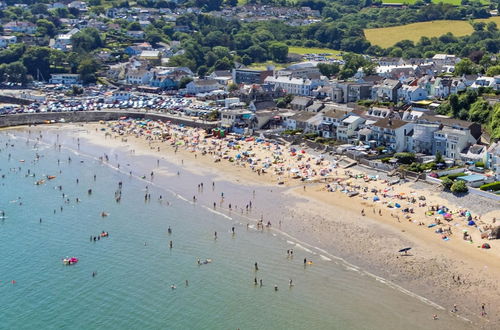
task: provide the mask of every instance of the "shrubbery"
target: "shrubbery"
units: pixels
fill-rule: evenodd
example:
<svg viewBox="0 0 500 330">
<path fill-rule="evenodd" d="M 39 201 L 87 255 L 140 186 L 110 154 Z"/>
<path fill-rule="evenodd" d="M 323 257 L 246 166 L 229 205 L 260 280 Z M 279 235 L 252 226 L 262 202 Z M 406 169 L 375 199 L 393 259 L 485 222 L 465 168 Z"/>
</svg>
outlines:
<svg viewBox="0 0 500 330">
<path fill-rule="evenodd" d="M 468 188 L 465 182 L 460 180 L 459 181 L 455 181 L 451 186 L 451 191 L 454 193 L 463 193 L 468 192 Z"/>
<path fill-rule="evenodd" d="M 494 182 L 482 185 L 480 188 L 481 190 L 486 191 L 496 191 L 500 190 L 500 181 L 495 181 L 497 182 Z"/>
<path fill-rule="evenodd" d="M 399 163 L 404 164 L 412 164 L 415 160 L 415 155 L 414 153 L 406 152 L 400 152 L 402 153 L 397 153 L 393 156 L 396 158 L 397 158 Z"/>
<path fill-rule="evenodd" d="M 445 178 L 441 180 L 441 183 L 444 189 L 446 190 L 450 190 L 453 184 L 453 181 L 447 177 L 445 177 Z"/>
</svg>

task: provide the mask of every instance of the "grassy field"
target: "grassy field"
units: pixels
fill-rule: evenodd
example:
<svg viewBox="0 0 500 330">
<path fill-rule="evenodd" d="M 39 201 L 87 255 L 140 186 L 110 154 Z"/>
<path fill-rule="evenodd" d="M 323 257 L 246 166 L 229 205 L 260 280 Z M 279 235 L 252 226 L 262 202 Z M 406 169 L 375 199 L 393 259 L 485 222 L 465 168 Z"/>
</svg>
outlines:
<svg viewBox="0 0 500 330">
<path fill-rule="evenodd" d="M 382 3 L 398 3 L 409 4 L 413 4 L 418 0 L 382 0 Z M 446 4 L 450 4 L 458 6 L 462 5 L 461 4 L 461 0 L 432 0 L 433 3 L 437 3 L 442 2 Z M 489 4 L 490 2 L 487 0 L 481 0 L 480 2 L 485 4 Z"/>
<path fill-rule="evenodd" d="M 265 61 L 267 62 L 253 63 L 247 67 L 259 70 L 264 70 L 268 67 L 267 66 L 271 65 L 275 67 L 275 69 L 282 69 L 294 63 L 279 63 L 272 61 Z"/>
<path fill-rule="evenodd" d="M 314 48 L 303 47 L 289 46 L 289 54 L 293 53 L 294 54 L 304 55 L 305 54 L 318 54 L 327 53 L 332 54 L 328 57 L 334 58 L 341 59 L 341 51 L 325 48 Z M 254 63 L 248 67 L 261 70 L 266 68 L 269 64 L 275 67 L 275 69 L 282 69 L 297 62 L 283 63 L 279 63 L 272 61 L 266 61 L 268 62 Z"/>
<path fill-rule="evenodd" d="M 311 54 L 318 54 L 327 53 L 332 54 L 332 55 L 328 57 L 341 58 L 341 51 L 325 48 L 313 48 L 303 47 L 289 46 L 289 53 L 300 54 L 298 55 Z"/>
<path fill-rule="evenodd" d="M 385 48 L 389 47 L 402 40 L 411 40 L 415 42 L 419 41 L 422 36 L 433 37 L 438 37 L 449 32 L 456 36 L 462 36 L 470 34 L 473 32 L 472 25 L 467 21 L 440 20 L 441 21 L 422 22 L 399 26 L 383 28 L 367 29 L 364 30 L 365 36 L 372 45 L 377 45 Z M 475 21 L 489 22 L 493 21 L 500 26 L 500 17 L 497 16 L 486 19 L 479 19 Z"/>
</svg>

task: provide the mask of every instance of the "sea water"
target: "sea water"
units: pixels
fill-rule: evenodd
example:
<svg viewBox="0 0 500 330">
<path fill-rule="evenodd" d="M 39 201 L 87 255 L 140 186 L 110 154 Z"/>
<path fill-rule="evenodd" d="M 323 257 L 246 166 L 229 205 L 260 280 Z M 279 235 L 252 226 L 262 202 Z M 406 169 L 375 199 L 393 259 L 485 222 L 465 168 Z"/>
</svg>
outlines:
<svg viewBox="0 0 500 330">
<path fill-rule="evenodd" d="M 0 329 L 316 329 L 463 329 L 471 326 L 447 311 L 407 294 L 311 248 L 295 239 L 271 230 L 260 231 L 236 212 L 212 210 L 210 203 L 192 202 L 192 195 L 210 195 L 214 200 L 223 192 L 252 199 L 252 187 L 241 187 L 218 181 L 213 190 L 210 179 L 199 173 L 186 173 L 177 165 L 163 158 L 151 181 L 150 173 L 157 159 L 133 155 L 129 151 L 100 148 L 76 139 L 70 130 L 33 128 L 18 131 L 10 130 L 0 131 L 0 209 L 6 213 L 0 224 Z M 70 266 L 63 265 L 62 258 L 79 257 L 79 263 Z M 115 200 L 119 181 L 123 183 L 120 203 Z M 97 236 L 103 230 L 110 235 L 95 242 L 90 236 Z M 212 259 L 211 263 L 199 265 L 197 259 Z M 294 249 L 294 258 L 287 257 L 287 249 Z M 196 189 L 199 182 L 204 182 L 203 192 Z M 303 258 L 314 262 L 304 267 Z M 253 284 L 255 279 L 263 281 L 263 286 Z M 432 320 L 432 314 L 439 314 L 439 321 Z M 151 200 L 145 201 L 145 194 L 151 194 Z M 54 175 L 56 179 L 48 180 L 46 175 Z M 99 160 L 108 155 L 109 162 Z M 43 178 L 45 183 L 36 185 Z"/>
</svg>

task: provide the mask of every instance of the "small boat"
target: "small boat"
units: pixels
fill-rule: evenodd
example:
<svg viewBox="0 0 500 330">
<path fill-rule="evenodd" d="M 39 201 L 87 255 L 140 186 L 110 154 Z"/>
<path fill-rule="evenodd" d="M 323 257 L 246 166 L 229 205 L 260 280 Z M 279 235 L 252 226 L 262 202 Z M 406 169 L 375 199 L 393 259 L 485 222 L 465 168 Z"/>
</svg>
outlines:
<svg viewBox="0 0 500 330">
<path fill-rule="evenodd" d="M 55 177 L 57 176 L 47 175 L 47 179 L 50 180 L 57 178 Z"/>
<path fill-rule="evenodd" d="M 39 180 L 34 184 L 38 185 L 41 185 L 45 183 L 45 180 L 41 179 L 43 180 Z"/>
<path fill-rule="evenodd" d="M 108 237 L 109 235 L 109 233 L 107 232 L 102 231 L 104 232 L 100 233 L 100 237 Z"/>
<path fill-rule="evenodd" d="M 78 258 L 74 257 L 67 257 L 63 259 L 63 264 L 66 265 L 71 265 L 76 264 L 79 260 Z"/>
<path fill-rule="evenodd" d="M 110 213 L 102 212 L 101 213 L 101 217 L 107 217 L 109 214 Z"/>
</svg>

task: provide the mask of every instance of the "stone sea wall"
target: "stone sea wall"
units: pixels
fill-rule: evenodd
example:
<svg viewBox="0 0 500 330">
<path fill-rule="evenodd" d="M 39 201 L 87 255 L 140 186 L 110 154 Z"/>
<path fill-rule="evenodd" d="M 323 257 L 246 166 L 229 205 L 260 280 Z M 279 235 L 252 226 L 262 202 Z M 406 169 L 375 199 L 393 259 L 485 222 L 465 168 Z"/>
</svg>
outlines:
<svg viewBox="0 0 500 330">
<path fill-rule="evenodd" d="M 219 126 L 219 122 L 209 122 L 198 120 L 193 120 L 189 118 L 185 118 L 156 113 L 121 111 L 75 111 L 73 112 L 57 112 L 35 113 L 26 113 L 16 114 L 0 115 L 0 127 L 5 127 L 27 125 L 35 125 L 44 124 L 51 121 L 59 122 L 63 121 L 67 123 L 70 122 L 92 122 L 112 120 L 116 120 L 123 116 L 127 117 L 166 121 L 170 121 L 175 124 L 183 124 L 187 126 L 209 129 L 215 128 Z"/>
</svg>

